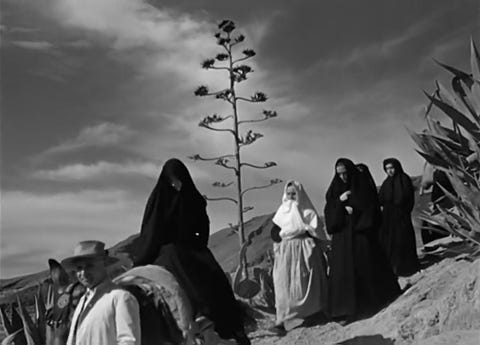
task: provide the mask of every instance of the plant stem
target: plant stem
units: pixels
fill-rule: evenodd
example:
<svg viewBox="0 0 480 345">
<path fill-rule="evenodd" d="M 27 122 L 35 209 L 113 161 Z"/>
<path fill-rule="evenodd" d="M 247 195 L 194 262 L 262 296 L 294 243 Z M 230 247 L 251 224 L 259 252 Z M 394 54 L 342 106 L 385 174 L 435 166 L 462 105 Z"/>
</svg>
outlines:
<svg viewBox="0 0 480 345">
<path fill-rule="evenodd" d="M 232 103 L 234 122 L 233 120 L 235 147 L 235 156 L 237 185 L 238 205 L 238 230 L 240 245 L 241 248 L 245 241 L 243 215 L 243 201 L 242 188 L 241 169 L 240 150 L 239 133 L 238 124 L 239 120 L 238 116 L 237 101 L 235 91 L 235 81 L 233 71 L 233 65 L 232 46 L 230 42 L 228 46 L 229 66 L 230 88 L 232 95 Z M 240 252 L 239 263 L 243 266 L 245 278 L 248 278 L 248 272 L 246 256 Z M 228 36 L 230 39 L 230 34 Z"/>
</svg>

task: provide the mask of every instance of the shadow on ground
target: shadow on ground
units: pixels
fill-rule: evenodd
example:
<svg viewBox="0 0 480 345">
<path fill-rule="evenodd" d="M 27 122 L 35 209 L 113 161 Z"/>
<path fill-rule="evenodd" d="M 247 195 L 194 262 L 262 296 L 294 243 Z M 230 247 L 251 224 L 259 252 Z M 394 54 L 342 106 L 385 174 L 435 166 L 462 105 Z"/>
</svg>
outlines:
<svg viewBox="0 0 480 345">
<path fill-rule="evenodd" d="M 337 343 L 337 345 L 392 345 L 394 344 L 394 340 L 389 338 L 385 338 L 381 335 L 370 335 L 366 336 L 360 336 Z"/>
</svg>

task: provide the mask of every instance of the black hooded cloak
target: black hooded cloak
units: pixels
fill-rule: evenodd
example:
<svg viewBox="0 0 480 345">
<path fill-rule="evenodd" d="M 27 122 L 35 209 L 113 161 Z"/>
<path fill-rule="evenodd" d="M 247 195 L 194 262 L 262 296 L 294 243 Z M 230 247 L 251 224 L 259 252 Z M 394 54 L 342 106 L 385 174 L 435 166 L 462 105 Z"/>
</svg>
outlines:
<svg viewBox="0 0 480 345">
<path fill-rule="evenodd" d="M 377 230 L 380 219 L 380 211 L 376 189 L 368 169 L 360 171 L 350 159 L 341 158 L 335 163 L 335 168 L 339 165 L 345 165 L 347 172 L 347 180 L 345 184 L 336 173 L 326 194 L 326 203 L 324 211 L 327 231 L 332 235 L 332 249 L 330 259 L 330 315 L 335 318 L 346 317 L 350 319 L 362 317 L 375 312 L 392 300 L 401 292 L 396 279 L 377 240 Z M 352 191 L 350 197 L 344 202 L 339 199 L 341 194 L 348 190 Z M 346 210 L 346 206 L 352 207 L 354 213 L 350 216 Z"/>
<path fill-rule="evenodd" d="M 394 273 L 398 276 L 408 276 L 418 271 L 420 267 L 417 255 L 415 234 L 411 218 L 411 214 L 414 207 L 414 188 L 410 177 L 404 172 L 400 162 L 394 158 L 385 159 L 383 163 L 384 171 L 389 163 L 394 166 L 395 172 L 394 176 L 388 176 L 383 183 L 379 192 L 379 198 L 381 206 L 383 206 L 382 217 L 382 224 L 380 232 L 380 240 L 386 254 L 392 266 Z"/>
<path fill-rule="evenodd" d="M 133 261 L 135 266 L 150 264 L 155 264 L 166 268 L 176 277 L 188 296 L 197 315 L 204 315 L 214 322 L 217 333 L 224 339 L 235 338 L 242 343 L 248 343 L 244 331 L 242 312 L 226 276 L 222 269 L 207 246 L 209 235 L 209 220 L 206 210 L 206 201 L 196 188 L 186 166 L 179 159 L 170 159 L 164 165 L 158 181 L 147 202 L 142 223 L 140 236 L 136 243 L 136 254 Z M 178 192 L 172 185 L 173 178 L 181 182 L 181 188 Z"/>
</svg>

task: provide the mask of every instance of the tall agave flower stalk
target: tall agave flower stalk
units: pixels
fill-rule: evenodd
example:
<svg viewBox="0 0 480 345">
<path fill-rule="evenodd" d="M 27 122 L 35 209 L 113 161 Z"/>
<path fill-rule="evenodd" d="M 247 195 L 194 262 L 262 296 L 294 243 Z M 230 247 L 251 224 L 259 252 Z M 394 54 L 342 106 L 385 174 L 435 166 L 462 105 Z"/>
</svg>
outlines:
<svg viewBox="0 0 480 345">
<path fill-rule="evenodd" d="M 480 57 L 473 38 L 470 44 L 471 48 L 470 61 L 471 69 L 470 73 L 465 72 L 451 66 L 438 62 L 445 69 L 453 75 L 450 88 L 447 88 L 440 83 L 436 81 L 436 90 L 431 94 L 425 93 L 430 102 L 426 108 L 426 115 L 427 129 L 421 133 L 409 133 L 419 148 L 418 152 L 428 163 L 445 172 L 449 178 L 455 190 L 455 195 L 443 189 L 447 198 L 453 203 L 454 207 L 446 209 L 437 206 L 441 217 L 433 217 L 425 213 L 422 218 L 431 225 L 438 226 L 480 248 L 480 115 Z M 445 126 L 434 120 L 431 113 L 433 109 L 438 110 L 451 125 Z"/>
</svg>

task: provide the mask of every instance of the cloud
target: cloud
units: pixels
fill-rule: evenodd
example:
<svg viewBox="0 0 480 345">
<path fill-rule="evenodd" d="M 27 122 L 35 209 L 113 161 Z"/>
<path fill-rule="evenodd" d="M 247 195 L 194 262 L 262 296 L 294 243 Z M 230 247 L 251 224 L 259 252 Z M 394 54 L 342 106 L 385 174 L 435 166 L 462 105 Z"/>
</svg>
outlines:
<svg viewBox="0 0 480 345">
<path fill-rule="evenodd" d="M 39 155 L 43 157 L 55 154 L 66 153 L 90 147 L 110 147 L 126 141 L 134 135 L 134 131 L 130 129 L 126 126 L 109 122 L 105 122 L 99 124 L 82 128 L 75 138 L 67 140 L 56 146 L 50 148 Z"/>
<path fill-rule="evenodd" d="M 366 45 L 353 48 L 348 54 L 344 54 L 327 59 L 323 59 L 319 61 L 306 72 L 310 73 L 318 69 L 327 70 L 332 68 L 339 69 L 344 69 L 349 67 L 354 64 L 358 64 L 367 65 L 373 61 L 380 59 L 382 60 L 392 58 L 404 47 L 409 44 L 414 40 L 417 40 L 435 25 L 435 19 L 439 17 L 438 13 L 430 16 L 412 25 L 408 26 L 402 31 L 396 34 L 393 34 L 388 38 L 379 42 L 378 40 Z"/>
<path fill-rule="evenodd" d="M 40 194 L 24 191 L 6 191 L 2 193 L 2 217 L 1 221 L 2 235 L 1 251 L 2 255 L 1 265 L 2 271 L 2 277 L 15 275 L 45 269 L 47 260 L 51 257 L 59 259 L 69 254 L 77 242 L 88 239 L 95 239 L 105 241 L 109 247 L 130 235 L 138 232 L 144 205 L 144 198 L 138 199 L 133 195 L 119 189 L 108 189 L 106 190 L 84 190 L 77 192 L 67 192 Z M 16 265 L 18 257 L 24 257 L 28 264 L 22 265 Z"/>
<path fill-rule="evenodd" d="M 186 90 L 203 81 L 216 84 L 224 80 L 218 74 L 205 72 L 200 67 L 200 62 L 211 55 L 216 54 L 219 49 L 213 36 L 215 28 L 207 14 L 193 16 L 187 13 L 181 13 L 165 7 L 158 8 L 143 0 L 86 0 L 81 2 L 74 0 L 54 0 L 54 6 L 51 12 L 57 22 L 69 29 L 83 32 L 110 49 L 110 57 L 126 63 L 132 66 L 142 78 L 161 78 L 164 84 L 174 85 L 176 89 Z M 248 25 L 242 27 L 242 32 L 246 32 L 250 41 L 254 43 L 264 38 L 270 25 L 267 18 L 261 21 L 253 21 Z"/>
<path fill-rule="evenodd" d="M 13 27 L 9 29 L 8 28 L 9 33 L 18 33 L 25 34 L 37 32 L 40 30 L 37 28 L 30 27 L 26 27 L 16 26 L 18 27 Z"/>
<path fill-rule="evenodd" d="M 48 170 L 39 170 L 32 173 L 33 178 L 45 180 L 66 182 L 71 181 L 79 181 L 92 180 L 106 177 L 119 176 L 123 175 L 128 176 L 140 176 L 156 178 L 162 166 L 147 162 L 136 162 L 116 163 L 101 161 L 94 164 L 84 164 L 80 163 L 62 166 L 56 169 Z"/>
<path fill-rule="evenodd" d="M 35 50 L 40 51 L 49 50 L 53 48 L 54 47 L 52 43 L 45 41 L 12 41 L 12 44 L 25 49 Z"/>
<path fill-rule="evenodd" d="M 80 39 L 76 40 L 70 41 L 66 43 L 65 42 L 65 46 L 78 49 L 87 48 L 91 47 L 91 42 L 85 39 Z"/>
<path fill-rule="evenodd" d="M 116 57 L 135 63 L 134 59 L 142 58 L 149 62 L 149 67 L 154 67 L 164 72 L 173 70 L 177 73 L 183 74 L 182 70 L 204 51 L 208 48 L 209 42 L 213 42 L 211 33 L 212 29 L 208 23 L 194 18 L 186 14 L 175 13 L 166 9 L 159 9 L 141 0 L 88 0 L 80 2 L 73 0 L 55 1 L 54 14 L 59 23 L 69 28 L 74 28 L 99 35 L 101 39 L 106 40 L 111 50 L 122 53 Z M 126 53 L 130 53 L 127 57 Z"/>
</svg>

